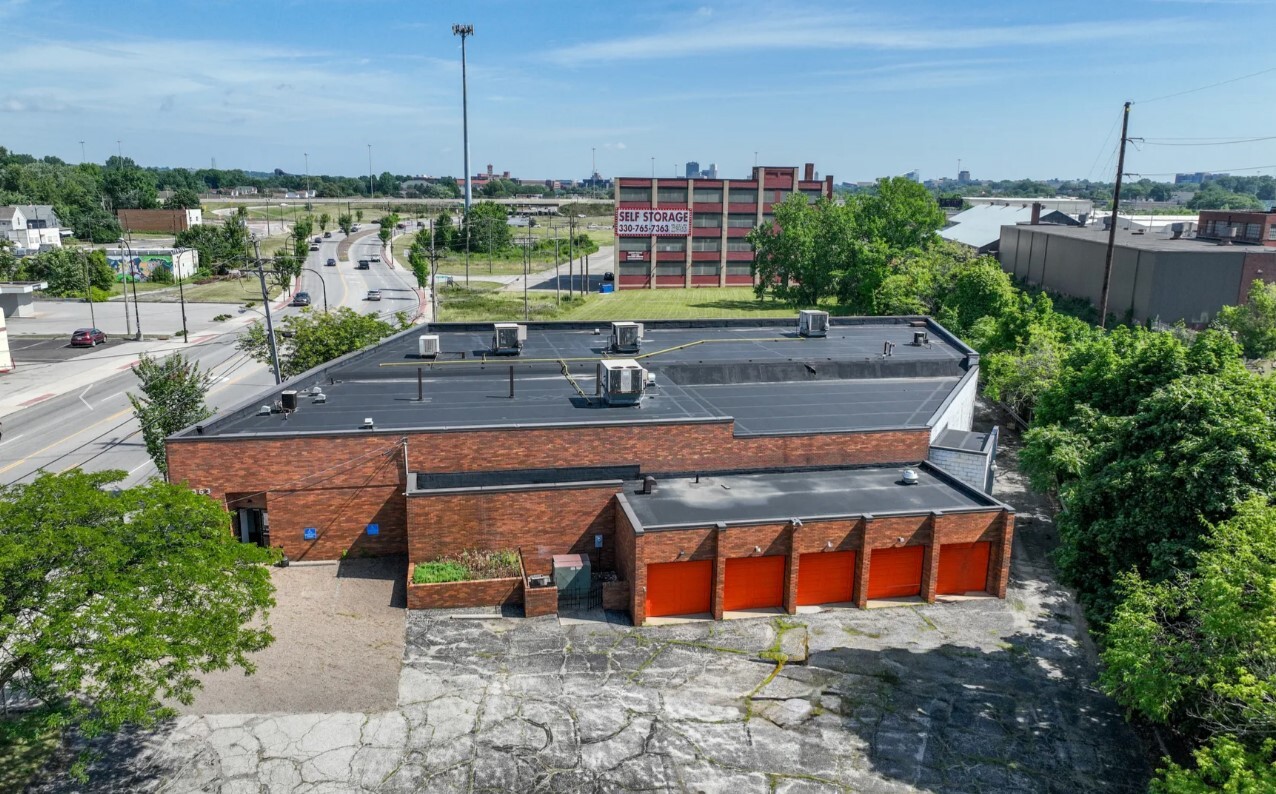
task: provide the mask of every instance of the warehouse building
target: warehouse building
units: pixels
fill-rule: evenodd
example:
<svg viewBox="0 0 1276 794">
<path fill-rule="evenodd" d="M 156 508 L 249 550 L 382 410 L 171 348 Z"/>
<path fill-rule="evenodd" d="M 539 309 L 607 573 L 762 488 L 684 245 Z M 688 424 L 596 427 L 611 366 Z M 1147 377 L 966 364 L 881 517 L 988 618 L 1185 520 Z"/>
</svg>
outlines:
<svg viewBox="0 0 1276 794">
<path fill-rule="evenodd" d="M 817 180 L 813 163 L 800 170 L 795 167 L 755 167 L 749 179 L 645 178 L 618 178 L 615 182 L 616 214 L 614 230 L 618 288 L 637 288 L 753 285 L 754 250 L 746 238 L 759 225 L 773 221 L 773 207 L 794 194 L 803 194 L 811 201 L 834 196 L 832 176 Z"/>
<path fill-rule="evenodd" d="M 1223 306 L 1245 304 L 1250 284 L 1256 279 L 1271 281 L 1276 277 L 1276 249 L 1257 244 L 1238 244 L 1210 219 L 1208 234 L 1192 237 L 1187 223 L 1154 231 L 1137 228 L 1117 228 L 1109 293 L 1109 311 L 1114 317 L 1171 324 L 1181 320 L 1200 327 L 1214 320 Z M 1002 226 L 998 257 L 1003 270 L 1024 283 L 1100 305 L 1109 231 L 1100 227 L 1075 228 L 1044 225 Z M 1255 231 L 1254 243 L 1262 242 Z"/>
<path fill-rule="evenodd" d="M 410 567 L 471 549 L 520 552 L 520 578 L 451 585 L 409 585 L 410 607 L 522 602 L 528 614 L 551 612 L 584 570 L 583 599 L 629 612 L 637 625 L 658 617 L 765 609 L 791 612 L 820 603 L 866 605 L 883 598 L 930 600 L 949 594 L 1005 595 L 1014 519 L 1012 510 L 989 495 L 997 435 L 971 433 L 979 355 L 927 318 L 835 318 L 809 311 L 799 324 L 743 320 L 632 323 L 449 324 L 410 329 L 371 348 L 337 359 L 168 439 L 169 476 L 226 502 L 240 540 L 281 547 L 292 560 L 328 560 L 354 555 L 407 554 Z"/>
</svg>

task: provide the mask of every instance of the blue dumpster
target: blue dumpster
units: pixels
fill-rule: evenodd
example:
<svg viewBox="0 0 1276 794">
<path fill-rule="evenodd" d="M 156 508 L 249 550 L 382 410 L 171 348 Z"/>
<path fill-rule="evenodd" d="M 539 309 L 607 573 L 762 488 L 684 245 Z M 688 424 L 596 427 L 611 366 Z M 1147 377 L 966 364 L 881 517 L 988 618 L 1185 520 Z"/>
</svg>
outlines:
<svg viewBox="0 0 1276 794">
<path fill-rule="evenodd" d="M 604 283 L 599 286 L 599 293 L 610 293 L 614 292 L 614 284 L 610 283 Z"/>
</svg>

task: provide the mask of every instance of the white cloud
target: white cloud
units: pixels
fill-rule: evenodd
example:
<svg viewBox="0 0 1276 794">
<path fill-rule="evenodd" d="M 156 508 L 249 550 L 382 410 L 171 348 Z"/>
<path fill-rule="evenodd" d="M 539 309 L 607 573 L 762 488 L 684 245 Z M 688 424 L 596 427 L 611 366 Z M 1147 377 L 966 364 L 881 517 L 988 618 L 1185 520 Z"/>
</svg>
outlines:
<svg viewBox="0 0 1276 794">
<path fill-rule="evenodd" d="M 565 66 L 602 62 L 711 55 L 724 53 L 822 49 L 843 50 L 960 50 L 1020 46 L 1043 46 L 1124 38 L 1130 35 L 1130 25 L 1122 20 L 1066 23 L 960 27 L 910 23 L 851 15 L 793 14 L 762 16 L 749 12 L 734 20 L 697 20 L 667 31 L 574 44 L 542 54 L 545 59 Z M 1140 36 L 1160 36 L 1200 34 L 1200 20 L 1163 18 L 1138 21 Z"/>
</svg>

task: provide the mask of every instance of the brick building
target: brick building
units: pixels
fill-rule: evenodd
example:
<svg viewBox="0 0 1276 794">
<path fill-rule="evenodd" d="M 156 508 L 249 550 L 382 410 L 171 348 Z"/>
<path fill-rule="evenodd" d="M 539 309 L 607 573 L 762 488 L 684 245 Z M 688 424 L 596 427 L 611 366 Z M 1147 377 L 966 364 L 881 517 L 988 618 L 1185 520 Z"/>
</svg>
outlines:
<svg viewBox="0 0 1276 794">
<path fill-rule="evenodd" d="M 602 576 L 588 589 L 610 607 L 627 609 L 636 623 L 667 615 L 773 608 L 792 612 L 805 605 L 978 592 L 1004 597 L 1014 525 L 1011 509 L 987 495 L 997 436 L 970 433 L 979 356 L 928 318 L 835 318 L 824 336 L 798 334 L 790 322 L 731 320 L 615 324 L 612 330 L 568 322 L 514 326 L 444 324 L 408 330 L 374 347 L 337 359 L 169 438 L 169 476 L 226 502 L 241 540 L 281 547 L 293 560 L 336 559 L 345 554 L 407 554 L 410 566 L 473 548 L 520 551 L 523 578 L 408 593 L 411 606 L 523 601 L 529 615 L 556 609 L 558 590 L 536 586 L 539 576 L 556 577 L 567 554 Z"/>
<path fill-rule="evenodd" d="M 1200 239 L 1227 241 L 1239 244 L 1261 245 L 1269 247 L 1276 247 L 1276 212 L 1248 212 L 1224 210 L 1204 210 L 1199 213 L 1196 237 Z"/>
<path fill-rule="evenodd" d="M 834 195 L 832 176 L 817 180 L 813 163 L 801 170 L 795 167 L 755 167 L 750 179 L 648 178 L 621 177 L 615 180 L 616 218 L 614 228 L 618 288 L 641 288 L 752 285 L 753 248 L 745 239 L 752 229 L 773 219 L 773 206 L 798 192 L 813 200 Z"/>
</svg>

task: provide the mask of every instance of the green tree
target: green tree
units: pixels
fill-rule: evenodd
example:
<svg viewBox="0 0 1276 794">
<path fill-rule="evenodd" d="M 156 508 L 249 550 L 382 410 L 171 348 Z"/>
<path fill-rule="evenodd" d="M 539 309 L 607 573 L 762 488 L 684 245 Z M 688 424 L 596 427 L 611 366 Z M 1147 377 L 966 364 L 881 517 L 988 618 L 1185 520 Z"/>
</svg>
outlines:
<svg viewBox="0 0 1276 794">
<path fill-rule="evenodd" d="M 338 216 L 337 222 L 339 227 L 343 233 L 348 236 L 351 232 L 354 222 L 350 214 L 346 213 L 343 213 Z"/>
<path fill-rule="evenodd" d="M 111 267 L 104 251 L 97 249 L 87 252 L 87 259 L 88 281 L 93 288 L 101 290 L 109 290 L 115 281 L 115 272 Z"/>
<path fill-rule="evenodd" d="M 238 667 L 254 672 L 249 656 L 274 640 L 263 626 L 267 611 L 274 603 L 268 564 L 276 553 L 236 541 L 229 530 L 229 517 L 223 505 L 182 485 L 154 481 L 143 486 L 110 492 L 107 488 L 128 476 L 122 471 L 85 473 L 77 469 L 61 474 L 42 474 L 30 483 L 0 488 L 0 649 L 0 685 L 30 697 L 39 705 L 0 721 L 0 729 L 11 739 L 42 735 L 52 729 L 75 729 L 87 739 L 131 725 L 149 727 L 176 714 L 170 703 L 191 703 L 202 673 Z M 73 771 L 81 776 L 87 759 L 82 756 Z"/>
<path fill-rule="evenodd" d="M 103 172 L 102 190 L 111 210 L 128 209 L 150 209 L 158 206 L 154 175 L 138 167 L 132 159 L 112 156 Z"/>
<path fill-rule="evenodd" d="M 392 334 L 410 327 L 409 318 L 402 312 L 396 313 L 391 321 L 382 320 L 375 314 L 360 314 L 347 306 L 328 313 L 315 313 L 307 311 L 285 317 L 275 329 L 282 378 L 289 378 L 343 355 L 376 343 Z M 236 347 L 258 361 L 269 364 L 270 358 L 268 339 L 263 324 L 259 322 L 249 327 L 240 337 Z"/>
<path fill-rule="evenodd" d="M 945 225 L 946 217 L 928 188 L 905 177 L 879 179 L 875 195 L 856 196 L 852 200 L 857 206 L 855 213 L 860 236 L 883 243 L 890 249 L 903 251 L 912 248 L 925 248 L 937 240 L 937 231 Z"/>
<path fill-rule="evenodd" d="M 1132 572 L 1118 581 L 1122 599 L 1107 630 L 1102 681 L 1106 690 L 1125 707 L 1190 739 L 1224 739 L 1235 747 L 1217 743 L 1198 756 L 1196 771 L 1168 770 L 1167 782 L 1237 777 L 1237 771 L 1229 764 L 1226 776 L 1218 775 L 1218 761 L 1237 756 L 1228 750 L 1242 748 L 1255 759 L 1239 767 L 1276 783 L 1271 735 L 1276 726 L 1276 587 L 1276 511 L 1262 495 L 1237 505 L 1232 519 L 1206 527 L 1204 546 L 1191 565 L 1165 581 L 1153 583 Z"/>
<path fill-rule="evenodd" d="M 948 283 L 942 290 L 936 312 L 941 323 L 964 340 L 971 334 L 978 320 L 987 317 L 998 318 L 1018 307 L 1018 292 L 1013 285 L 1008 274 L 1002 270 L 997 260 L 986 256 L 958 266 L 949 274 Z"/>
<path fill-rule="evenodd" d="M 393 227 L 383 224 L 378 231 L 378 236 L 383 246 L 389 244 L 393 233 Z"/>
<path fill-rule="evenodd" d="M 438 215 L 433 224 L 432 232 L 437 250 L 446 250 L 455 246 L 454 239 L 456 235 L 456 229 L 453 223 L 451 213 L 445 210 Z"/>
<path fill-rule="evenodd" d="M 1117 580 L 1131 569 L 1155 585 L 1188 568 L 1210 523 L 1229 519 L 1236 504 L 1269 489 L 1276 476 L 1276 383 L 1231 369 L 1223 374 L 1190 374 L 1167 384 L 1142 401 L 1134 415 L 1109 422 L 1084 463 L 1079 477 L 1062 490 L 1067 509 L 1059 519 L 1060 539 L 1056 560 L 1065 579 L 1076 587 L 1092 616 L 1102 625 L 1118 602 Z"/>
<path fill-rule="evenodd" d="M 500 251 L 510 246 L 512 238 L 508 222 L 508 213 L 504 206 L 488 201 L 482 201 L 472 204 L 468 212 L 464 213 L 460 232 L 453 240 L 453 247 L 463 250 L 468 240 L 472 251 L 475 245 L 483 244 L 495 251 Z"/>
<path fill-rule="evenodd" d="M 354 213 L 355 215 L 356 223 L 363 223 L 364 211 L 360 208 L 356 208 Z"/>
<path fill-rule="evenodd" d="M 1216 323 L 1221 328 L 1234 333 L 1247 358 L 1256 359 L 1267 358 L 1276 353 L 1276 284 L 1270 284 L 1256 278 L 1250 285 L 1246 304 L 1239 306 L 1225 306 L 1220 310 Z"/>
<path fill-rule="evenodd" d="M 321 233 L 327 231 L 328 227 L 332 221 L 331 214 L 324 212 L 318 216 L 318 222 Z"/>
<path fill-rule="evenodd" d="M 128 395 L 139 423 L 147 450 L 161 474 L 167 475 L 165 440 L 169 435 L 209 417 L 213 412 L 205 405 L 205 397 L 211 384 L 211 377 L 196 364 L 178 352 L 161 359 L 142 354 L 133 370 L 140 382 L 141 395 Z"/>
<path fill-rule="evenodd" d="M 195 190 L 188 188 L 180 188 L 173 193 L 164 203 L 164 208 L 169 210 L 180 209 L 199 209 L 201 205 L 199 195 Z"/>
</svg>

